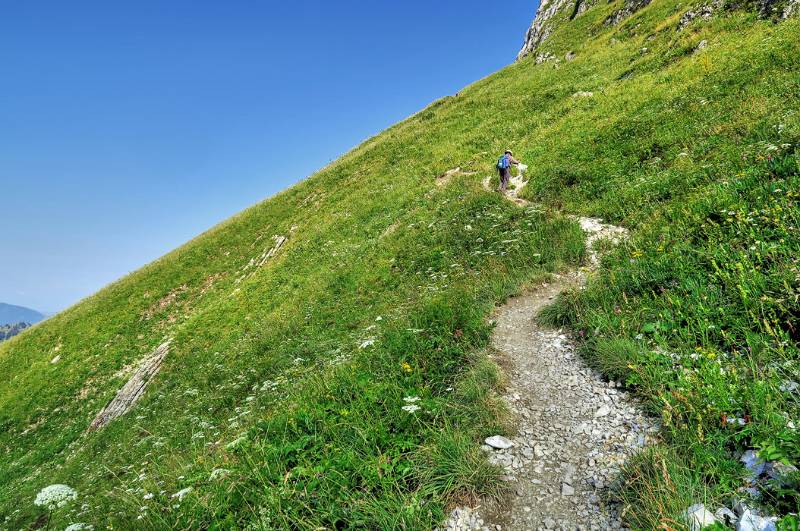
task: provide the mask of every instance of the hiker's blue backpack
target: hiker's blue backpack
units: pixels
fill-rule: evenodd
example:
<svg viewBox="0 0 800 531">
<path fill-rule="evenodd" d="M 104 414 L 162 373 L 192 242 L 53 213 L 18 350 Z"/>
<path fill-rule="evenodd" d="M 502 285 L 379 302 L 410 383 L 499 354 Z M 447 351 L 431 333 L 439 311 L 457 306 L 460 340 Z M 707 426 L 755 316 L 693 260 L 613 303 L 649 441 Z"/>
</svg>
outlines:
<svg viewBox="0 0 800 531">
<path fill-rule="evenodd" d="M 508 155 L 505 154 L 499 158 L 497 165 L 498 170 L 504 170 L 508 169 L 510 165 L 509 163 L 509 159 Z"/>
</svg>

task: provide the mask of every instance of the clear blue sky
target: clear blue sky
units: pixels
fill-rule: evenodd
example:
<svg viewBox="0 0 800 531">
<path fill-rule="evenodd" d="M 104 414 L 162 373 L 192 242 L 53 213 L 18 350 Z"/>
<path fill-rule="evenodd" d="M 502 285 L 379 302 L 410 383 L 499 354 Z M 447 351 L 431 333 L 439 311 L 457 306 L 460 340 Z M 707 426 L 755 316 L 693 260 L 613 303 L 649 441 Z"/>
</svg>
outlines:
<svg viewBox="0 0 800 531">
<path fill-rule="evenodd" d="M 163 254 L 238 211 L 302 179 L 368 137 L 432 102 L 512 62 L 536 9 L 537 0 L 417 0 L 233 1 L 187 0 L 118 2 L 54 1 L 6 2 L 0 20 L 0 222 L 0 301 L 51 312 L 62 309 Z"/>
</svg>

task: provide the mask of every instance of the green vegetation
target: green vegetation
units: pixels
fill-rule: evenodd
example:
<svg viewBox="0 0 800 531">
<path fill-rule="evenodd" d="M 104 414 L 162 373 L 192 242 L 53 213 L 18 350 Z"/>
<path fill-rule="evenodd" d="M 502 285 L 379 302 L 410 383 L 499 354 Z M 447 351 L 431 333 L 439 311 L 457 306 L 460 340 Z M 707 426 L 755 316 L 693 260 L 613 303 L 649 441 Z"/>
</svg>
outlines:
<svg viewBox="0 0 800 531">
<path fill-rule="evenodd" d="M 497 471 L 484 462 L 477 441 L 503 425 L 502 409 L 491 391 L 501 377 L 482 352 L 491 331 L 485 320 L 494 304 L 540 277 L 583 259 L 581 230 L 558 212 L 600 215 L 632 229 L 631 242 L 609 253 L 586 291 L 564 295 L 543 317 L 582 331 L 584 356 L 603 371 L 635 388 L 664 423 L 663 443 L 630 463 L 621 497 L 633 528 L 674 527 L 689 501 L 724 502 L 747 485 L 735 452 L 755 447 L 774 459 L 800 461 L 800 406 L 797 395 L 780 390 L 785 381 L 800 380 L 798 348 L 800 135 L 800 21 L 764 22 L 748 10 L 725 11 L 676 33 L 677 20 L 689 6 L 658 0 L 614 28 L 601 23 L 617 5 L 601 3 L 555 31 L 542 51 L 577 54 L 569 63 L 522 61 L 432 106 L 379 135 L 304 182 L 247 211 L 0 348 L 0 529 L 47 525 L 48 512 L 32 503 L 40 488 L 62 482 L 78 490 L 78 501 L 52 513 L 52 527 L 78 521 L 124 528 L 284 528 L 430 528 L 443 518 L 450 503 L 498 493 Z M 164 366 L 134 410 L 99 432 L 84 433 L 91 420 L 125 382 L 128 368 L 169 337 L 174 340 Z M 530 183 L 522 192 L 543 209 L 519 209 L 479 186 L 507 144 L 530 166 Z M 762 502 L 781 515 L 798 510 L 797 488 L 765 488 Z M 273 234 L 289 239 L 262 267 L 247 265 L 273 246 Z M 436 177 L 455 167 L 477 172 L 437 184 Z M 593 97 L 572 97 L 577 91 L 592 91 Z"/>
</svg>

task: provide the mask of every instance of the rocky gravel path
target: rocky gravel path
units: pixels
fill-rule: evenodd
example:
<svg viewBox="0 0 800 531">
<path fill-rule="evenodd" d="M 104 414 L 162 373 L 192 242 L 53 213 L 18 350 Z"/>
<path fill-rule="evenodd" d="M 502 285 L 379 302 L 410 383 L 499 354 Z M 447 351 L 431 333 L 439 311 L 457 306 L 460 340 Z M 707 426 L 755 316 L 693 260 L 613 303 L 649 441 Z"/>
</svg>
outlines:
<svg viewBox="0 0 800 531">
<path fill-rule="evenodd" d="M 626 235 L 624 229 L 605 224 L 595 218 L 576 218 L 586 233 L 590 256 L 586 268 L 555 276 L 552 280 L 525 294 L 510 300 L 495 312 L 496 325 L 492 341 L 498 363 L 504 367 L 508 381 L 504 396 L 517 421 L 516 434 L 510 438 L 494 438 L 482 447 L 489 454 L 489 460 L 505 468 L 511 496 L 501 507 L 490 510 L 463 508 L 456 509 L 442 529 L 457 530 L 622 529 L 617 507 L 606 503 L 609 485 L 615 480 L 625 459 L 650 442 L 658 432 L 655 421 L 645 416 L 634 399 L 615 382 L 606 382 L 601 375 L 587 366 L 577 352 L 575 343 L 565 332 L 539 325 L 536 315 L 563 290 L 581 286 L 598 262 L 595 244 L 602 239 L 618 240 Z M 508 198 L 517 203 L 525 202 L 514 195 Z"/>
<path fill-rule="evenodd" d="M 540 289 L 513 299 L 498 310 L 493 344 L 507 369 L 508 385 L 504 396 L 518 421 L 516 435 L 510 439 L 514 446 L 504 451 L 485 446 L 491 461 L 504 467 L 514 496 L 506 510 L 487 515 L 486 521 L 506 529 L 617 529 L 621 527 L 616 508 L 603 503 L 607 488 L 618 475 L 621 465 L 628 456 L 645 445 L 656 432 L 655 424 L 639 411 L 636 402 L 614 382 L 605 382 L 598 373 L 587 367 L 576 351 L 574 342 L 561 331 L 540 326 L 536 321 L 536 314 L 562 290 L 581 280 L 582 273 L 560 276 Z"/>
</svg>

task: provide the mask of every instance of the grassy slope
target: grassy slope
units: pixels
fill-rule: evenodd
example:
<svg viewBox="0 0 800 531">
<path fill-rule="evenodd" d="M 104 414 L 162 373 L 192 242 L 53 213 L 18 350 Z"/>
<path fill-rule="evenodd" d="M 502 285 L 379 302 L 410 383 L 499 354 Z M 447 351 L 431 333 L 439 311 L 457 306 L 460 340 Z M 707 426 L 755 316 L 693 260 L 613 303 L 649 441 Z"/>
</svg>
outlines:
<svg viewBox="0 0 800 531">
<path fill-rule="evenodd" d="M 64 313 L 0 346 L 0 433 L 0 527 L 17 528 L 45 518 L 31 501 L 42 486 L 63 481 L 80 490 L 80 501 L 52 516 L 56 522 L 193 528 L 215 522 L 221 527 L 351 526 L 425 528 L 440 519 L 449 500 L 493 492 L 496 474 L 476 453 L 478 437 L 499 426 L 491 390 L 498 376 L 480 353 L 490 332 L 483 320 L 494 303 L 535 277 L 581 259 L 582 245 L 578 228 L 551 212 L 522 211 L 481 190 L 478 181 L 507 143 L 531 166 L 529 197 L 555 209 L 603 215 L 634 230 L 631 246 L 610 255 L 589 291 L 563 298 L 547 316 L 585 331 L 584 353 L 609 374 L 636 386 L 665 421 L 664 444 L 630 466 L 631 489 L 624 492 L 632 524 L 645 529 L 672 520 L 691 498 L 725 499 L 743 484 L 730 451 L 756 445 L 779 457 L 797 459 L 798 402 L 777 389 L 782 379 L 797 379 L 798 247 L 796 196 L 800 180 L 794 149 L 800 138 L 799 97 L 800 25 L 796 19 L 775 26 L 738 11 L 677 33 L 678 2 L 658 0 L 615 29 L 600 23 L 615 5 L 598 5 L 554 33 L 546 47 L 560 55 L 574 49 L 578 58 L 559 67 L 524 60 L 442 101 L 371 140 L 306 181 L 253 208 Z M 173 351 L 137 409 L 98 434 L 82 435 L 89 421 L 126 380 L 119 372 L 170 336 Z M 275 233 L 290 236 L 276 258 L 239 284 L 242 268 L 271 245 Z M 437 188 L 433 178 L 456 165 L 482 172 Z M 766 501 L 785 512 L 797 504 L 797 491 L 767 493 Z M 407 395 L 421 396 L 421 411 L 411 414 L 400 410 Z M 722 415 L 748 418 L 746 426 L 722 426 Z M 169 495 L 189 486 L 194 488 L 180 503 Z M 594 98 L 572 98 L 579 89 L 596 92 Z M 703 53 L 691 53 L 702 38 L 710 41 Z"/>
</svg>

